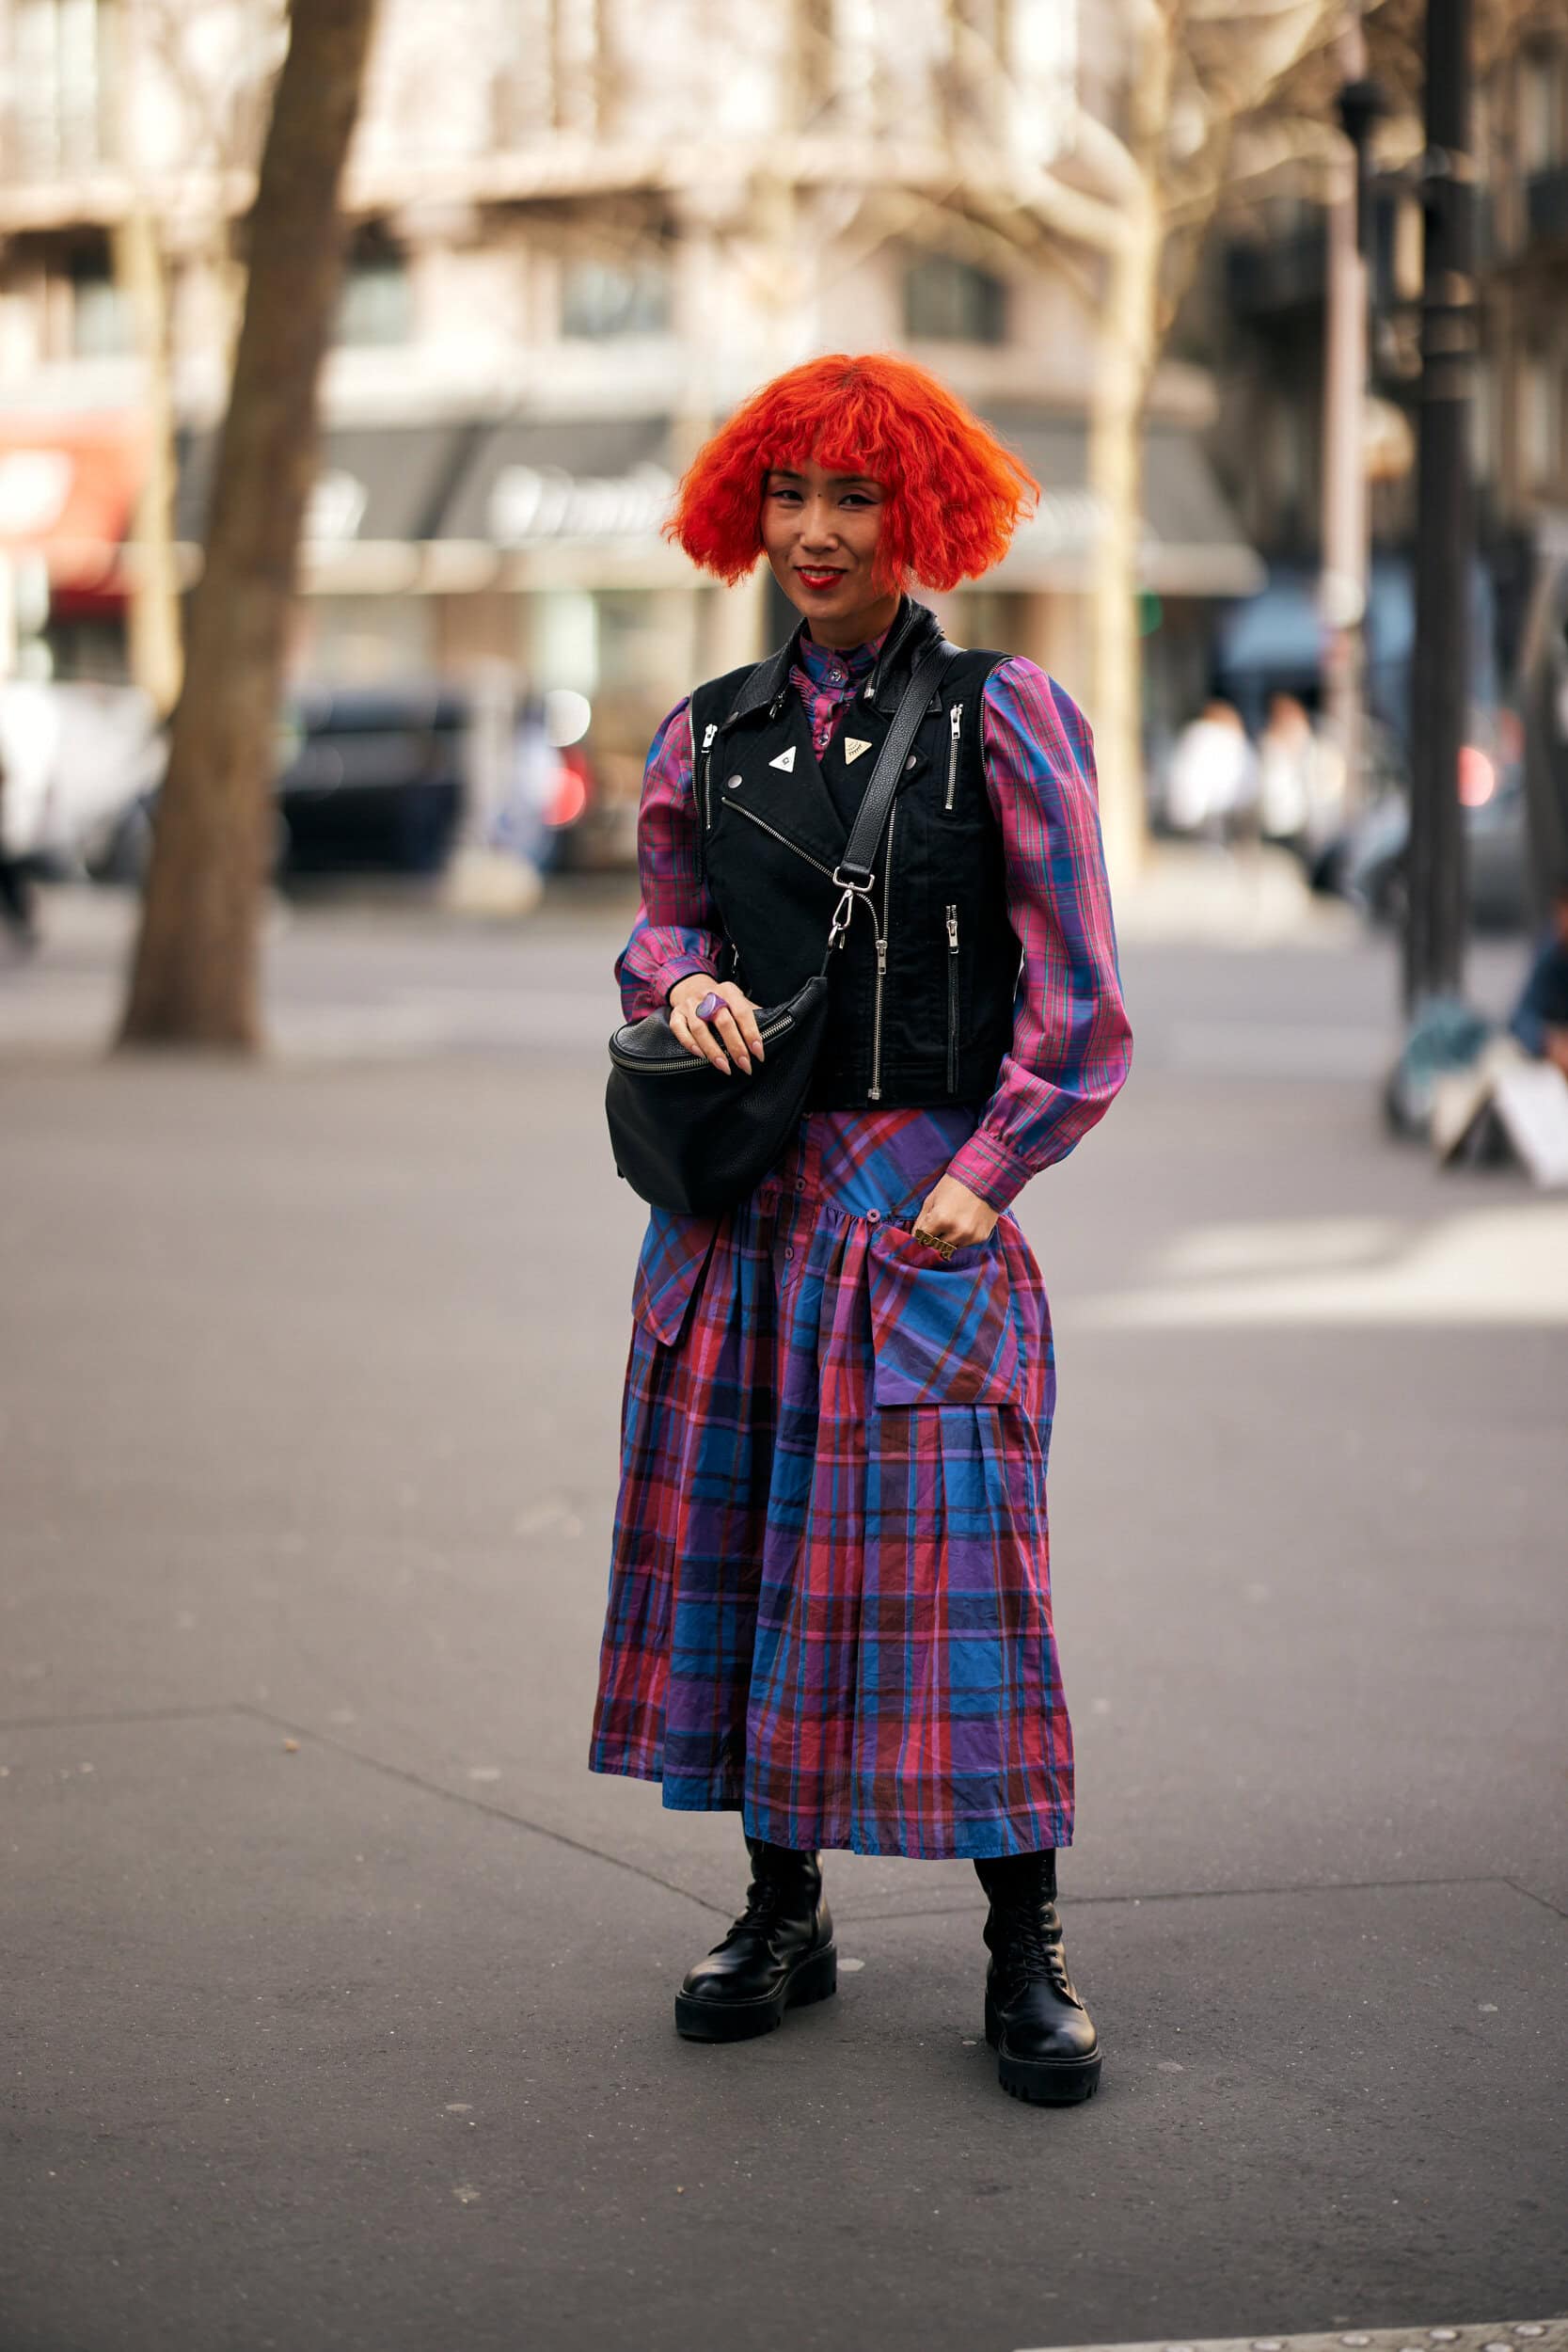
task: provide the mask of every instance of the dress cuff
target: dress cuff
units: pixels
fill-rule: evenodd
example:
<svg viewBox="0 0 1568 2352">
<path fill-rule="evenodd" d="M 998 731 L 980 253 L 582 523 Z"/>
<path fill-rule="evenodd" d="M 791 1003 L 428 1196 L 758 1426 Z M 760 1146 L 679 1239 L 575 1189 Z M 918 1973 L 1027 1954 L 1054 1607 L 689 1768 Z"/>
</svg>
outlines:
<svg viewBox="0 0 1568 2352">
<path fill-rule="evenodd" d="M 709 963 L 692 953 L 674 956 L 659 966 L 645 984 L 647 996 L 661 1009 L 667 1007 L 670 991 L 684 977 L 699 973 L 713 979 L 717 977 Z"/>
<path fill-rule="evenodd" d="M 1006 1211 L 1035 1171 L 1028 1164 L 981 1127 L 963 1143 L 950 1163 L 946 1172 L 999 1213 Z"/>
</svg>

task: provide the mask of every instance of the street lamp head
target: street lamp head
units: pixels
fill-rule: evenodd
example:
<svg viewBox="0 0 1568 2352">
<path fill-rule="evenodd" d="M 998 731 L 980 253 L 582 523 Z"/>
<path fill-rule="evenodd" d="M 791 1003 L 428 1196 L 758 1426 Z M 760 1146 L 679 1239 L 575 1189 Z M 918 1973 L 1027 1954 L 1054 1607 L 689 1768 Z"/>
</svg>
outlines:
<svg viewBox="0 0 1568 2352">
<path fill-rule="evenodd" d="M 1359 154 L 1366 150 L 1374 124 L 1391 112 L 1390 101 L 1376 80 L 1363 77 L 1344 84 L 1338 94 L 1338 109 L 1342 129 Z"/>
</svg>

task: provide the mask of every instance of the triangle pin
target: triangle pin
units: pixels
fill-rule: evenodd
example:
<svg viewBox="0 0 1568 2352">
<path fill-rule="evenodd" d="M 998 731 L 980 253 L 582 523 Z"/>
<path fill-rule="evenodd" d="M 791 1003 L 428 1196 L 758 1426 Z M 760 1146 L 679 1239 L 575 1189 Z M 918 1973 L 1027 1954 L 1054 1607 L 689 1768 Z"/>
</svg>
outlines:
<svg viewBox="0 0 1568 2352">
<path fill-rule="evenodd" d="M 791 745 L 784 752 L 772 758 L 768 763 L 770 767 L 787 772 L 792 772 L 796 755 L 796 747 Z"/>
<path fill-rule="evenodd" d="M 847 737 L 845 742 L 845 760 L 847 765 L 851 764 L 862 755 L 871 747 L 870 740 Z"/>
</svg>

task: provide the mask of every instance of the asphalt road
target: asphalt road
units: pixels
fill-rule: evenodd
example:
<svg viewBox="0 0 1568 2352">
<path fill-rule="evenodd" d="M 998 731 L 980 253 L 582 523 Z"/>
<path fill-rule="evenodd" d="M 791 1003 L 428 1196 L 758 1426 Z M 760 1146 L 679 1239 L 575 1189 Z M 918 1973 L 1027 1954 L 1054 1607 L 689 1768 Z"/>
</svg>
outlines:
<svg viewBox="0 0 1568 2352">
<path fill-rule="evenodd" d="M 829 1857 L 845 1972 L 840 1996 L 739 2049 L 692 2048 L 673 2033 L 673 1983 L 729 1920 L 744 1876 L 736 1820 L 663 1813 L 655 1789 L 585 1772 L 637 1211 L 608 1165 L 597 1105 L 617 910 L 567 904 L 515 935 L 316 909 L 272 943 L 279 1057 L 259 1070 L 96 1060 L 113 1011 L 114 922 L 68 919 L 40 966 L 0 976 L 0 1462 L 5 1526 L 0 1647 L 6 2160 L 0 2208 L 0 2352 L 953 2352 L 1540 2317 L 1568 2305 L 1564 1613 L 1568 1209 L 1508 1173 L 1443 1175 L 1379 1135 L 1373 1095 L 1392 1028 L 1386 952 L 1336 932 L 1252 953 L 1129 944 L 1137 1070 L 1107 1122 L 1022 1202 L 1056 1311 L 1062 1398 L 1053 1450 L 1053 1585 L 1080 1756 L 1081 1841 L 1062 1869 L 1069 1954 L 1108 2050 L 1102 2095 L 1080 2110 L 1031 2111 L 1002 2096 L 980 2036 L 980 1899 L 969 1867 Z M 1499 999 L 1514 958 L 1499 948 L 1478 970 Z"/>
</svg>

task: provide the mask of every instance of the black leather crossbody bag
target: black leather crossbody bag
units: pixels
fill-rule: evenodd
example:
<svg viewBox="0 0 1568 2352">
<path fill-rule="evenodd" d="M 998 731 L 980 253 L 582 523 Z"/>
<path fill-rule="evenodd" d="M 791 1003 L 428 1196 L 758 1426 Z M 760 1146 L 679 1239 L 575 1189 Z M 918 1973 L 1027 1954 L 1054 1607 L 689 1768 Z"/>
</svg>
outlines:
<svg viewBox="0 0 1568 2352">
<path fill-rule="evenodd" d="M 606 1108 L 617 1170 L 641 1198 L 657 1207 L 687 1214 L 713 1215 L 742 1200 L 783 1154 L 804 1108 L 828 1019 L 828 960 L 846 936 L 857 899 L 869 899 L 876 879 L 872 864 L 911 746 L 949 654 L 941 641 L 919 660 L 903 692 L 832 880 L 840 894 L 827 934 L 822 966 L 787 1001 L 756 1011 L 766 1057 L 748 1076 L 736 1068 L 728 1077 L 678 1043 L 664 1010 L 618 1028 L 610 1038 Z"/>
</svg>

